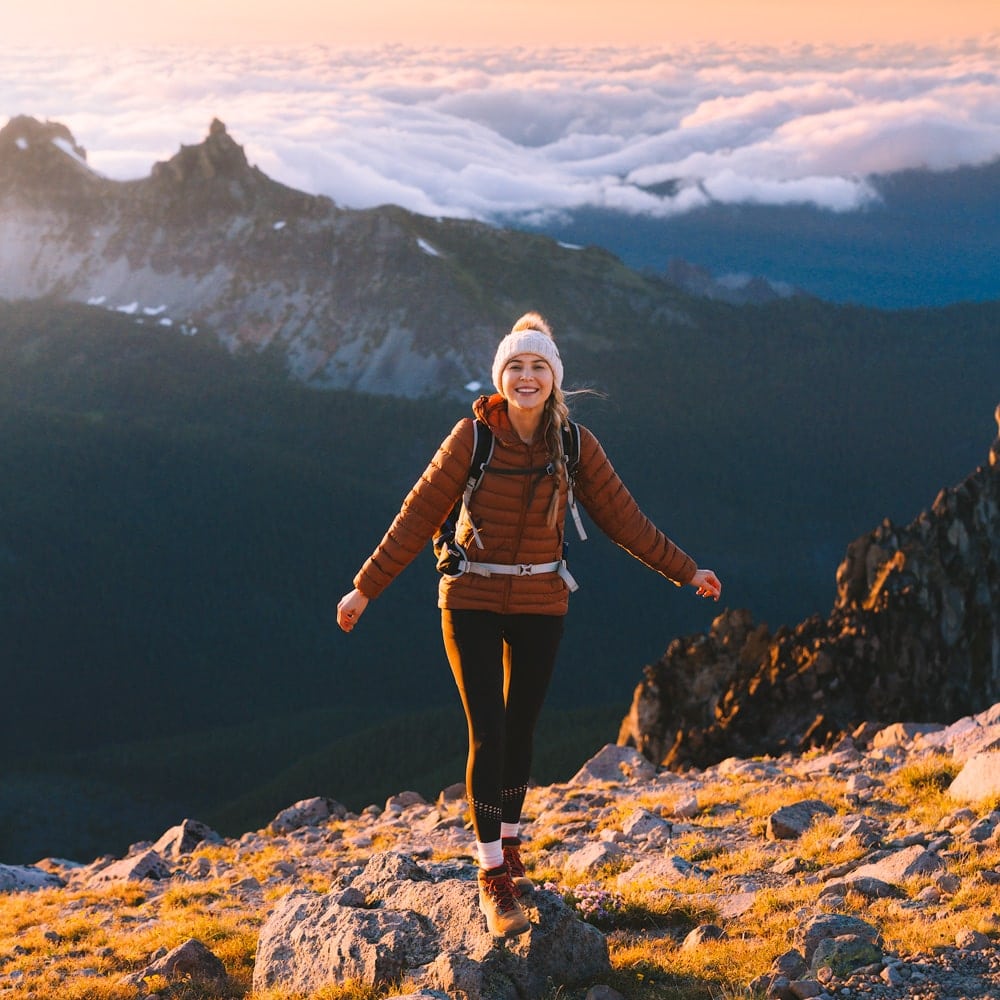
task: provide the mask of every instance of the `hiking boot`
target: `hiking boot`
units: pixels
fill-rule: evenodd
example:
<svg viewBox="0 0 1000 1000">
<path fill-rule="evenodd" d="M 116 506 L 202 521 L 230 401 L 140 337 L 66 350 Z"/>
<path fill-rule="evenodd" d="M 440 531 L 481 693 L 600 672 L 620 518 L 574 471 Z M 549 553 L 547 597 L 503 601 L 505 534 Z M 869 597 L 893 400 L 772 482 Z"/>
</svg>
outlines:
<svg viewBox="0 0 1000 1000">
<path fill-rule="evenodd" d="M 514 895 L 518 898 L 532 893 L 535 887 L 531 879 L 526 877 L 525 868 L 520 855 L 519 848 L 522 842 L 516 837 L 502 838 L 502 849 L 506 865 L 514 886 Z"/>
<path fill-rule="evenodd" d="M 489 932 L 496 938 L 516 936 L 529 930 L 530 924 L 515 897 L 514 886 L 506 865 L 487 870 L 480 869 L 478 873 L 479 899 L 480 910 L 485 916 Z"/>
</svg>

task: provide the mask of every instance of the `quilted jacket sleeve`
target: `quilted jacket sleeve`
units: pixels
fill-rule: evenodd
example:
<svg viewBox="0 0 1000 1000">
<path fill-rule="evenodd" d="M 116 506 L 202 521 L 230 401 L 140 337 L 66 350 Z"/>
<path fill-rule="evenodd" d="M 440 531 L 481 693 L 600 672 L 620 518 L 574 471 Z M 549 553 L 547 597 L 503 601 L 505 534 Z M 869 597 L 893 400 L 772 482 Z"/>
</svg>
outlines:
<svg viewBox="0 0 1000 1000">
<path fill-rule="evenodd" d="M 594 523 L 610 538 L 644 564 L 680 585 L 689 583 L 697 569 L 697 564 L 646 517 L 612 466 L 599 442 L 587 428 L 581 426 L 581 456 L 576 478 L 575 493 Z"/>
<path fill-rule="evenodd" d="M 463 492 L 472 458 L 473 428 L 471 419 L 465 418 L 454 427 L 405 499 L 400 510 L 382 540 L 354 579 L 354 586 L 369 599 L 375 599 L 423 549 L 446 519 Z"/>
</svg>

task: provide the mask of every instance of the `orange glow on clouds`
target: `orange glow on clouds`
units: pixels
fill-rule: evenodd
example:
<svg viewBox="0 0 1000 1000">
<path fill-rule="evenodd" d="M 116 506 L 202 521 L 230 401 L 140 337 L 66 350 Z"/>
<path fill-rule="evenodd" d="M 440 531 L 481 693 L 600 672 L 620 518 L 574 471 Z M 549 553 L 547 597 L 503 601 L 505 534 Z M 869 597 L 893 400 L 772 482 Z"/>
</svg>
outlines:
<svg viewBox="0 0 1000 1000">
<path fill-rule="evenodd" d="M 791 0 L 474 0 L 243 0 L 175 0 L 167 4 L 140 4 L 130 0 L 97 0 L 85 5 L 76 0 L 33 0 L 5 12 L 2 44 L 75 44 L 287 44 L 318 43 L 331 46 L 370 46 L 390 43 L 418 47 L 433 45 L 490 47 L 613 46 L 667 46 L 700 42 L 841 44 L 901 42 L 938 43 L 950 39 L 981 38 L 1000 31 L 1000 5 L 994 0 L 952 0 L 948 4 L 921 0 L 849 0 L 820 4 Z"/>
</svg>

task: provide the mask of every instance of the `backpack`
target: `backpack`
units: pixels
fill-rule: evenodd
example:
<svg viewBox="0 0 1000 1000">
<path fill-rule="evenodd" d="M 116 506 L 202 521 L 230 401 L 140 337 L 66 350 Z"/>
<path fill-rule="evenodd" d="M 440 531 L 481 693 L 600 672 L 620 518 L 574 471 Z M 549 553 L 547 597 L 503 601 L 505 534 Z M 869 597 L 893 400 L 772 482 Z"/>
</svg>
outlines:
<svg viewBox="0 0 1000 1000">
<path fill-rule="evenodd" d="M 494 435 L 488 425 L 477 418 L 473 423 L 473 453 L 468 476 L 462 497 L 457 501 L 448 517 L 434 536 L 433 547 L 439 572 L 447 576 L 458 576 L 463 572 L 460 564 L 468 560 L 467 551 L 455 540 L 462 515 L 467 517 L 477 546 L 483 547 L 476 527 L 469 512 L 471 498 L 487 469 L 495 447 Z M 567 506 L 571 513 L 580 539 L 585 541 L 587 537 L 574 497 L 573 484 L 580 457 L 580 426 L 572 421 L 562 428 L 563 451 L 566 458 L 568 487 Z M 514 474 L 529 474 L 533 472 L 546 472 L 551 475 L 555 470 L 550 463 L 543 467 L 514 471 Z"/>
</svg>

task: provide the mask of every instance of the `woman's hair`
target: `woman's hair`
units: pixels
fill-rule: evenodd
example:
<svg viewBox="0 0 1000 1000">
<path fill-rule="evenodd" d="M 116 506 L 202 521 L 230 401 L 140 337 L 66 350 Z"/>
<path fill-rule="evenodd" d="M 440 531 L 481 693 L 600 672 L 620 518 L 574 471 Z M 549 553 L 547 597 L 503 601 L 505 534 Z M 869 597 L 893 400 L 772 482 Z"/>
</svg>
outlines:
<svg viewBox="0 0 1000 1000">
<path fill-rule="evenodd" d="M 542 431 L 548 455 L 555 469 L 556 483 L 547 513 L 547 522 L 550 527 L 555 525 L 562 482 L 567 480 L 566 458 L 563 447 L 562 429 L 570 424 L 569 408 L 566 397 L 567 393 L 554 380 L 551 393 L 544 406 L 542 422 Z M 551 329 L 545 319 L 538 312 L 528 312 L 520 317 L 512 327 L 512 333 L 524 330 L 535 330 L 543 333 L 554 340 Z"/>
</svg>

